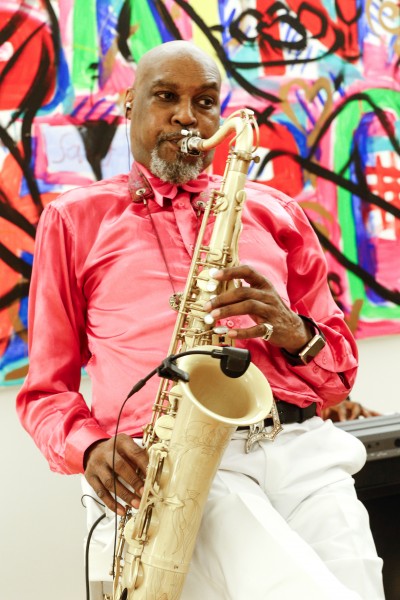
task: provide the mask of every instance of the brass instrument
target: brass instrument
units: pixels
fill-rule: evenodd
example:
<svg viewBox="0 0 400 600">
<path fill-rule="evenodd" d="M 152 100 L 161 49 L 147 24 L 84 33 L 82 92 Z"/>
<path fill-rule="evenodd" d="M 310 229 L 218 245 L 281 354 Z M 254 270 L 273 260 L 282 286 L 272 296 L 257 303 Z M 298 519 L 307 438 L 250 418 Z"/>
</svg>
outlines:
<svg viewBox="0 0 400 600">
<path fill-rule="evenodd" d="M 183 293 L 169 351 L 170 356 L 189 351 L 176 361 L 178 368 L 189 375 L 189 381 L 162 379 L 153 409 L 153 418 L 144 431 L 144 443 L 150 457 L 140 507 L 133 518 L 129 508 L 121 523 L 122 532 L 114 567 L 114 600 L 178 600 L 182 590 L 209 490 L 225 449 L 237 427 L 259 423 L 271 412 L 274 417 L 276 410 L 268 380 L 252 362 L 243 375 L 230 377 L 222 372 L 218 358 L 230 342 L 221 328 L 216 327 L 203 308 L 205 302 L 236 283 L 214 280 L 215 270 L 238 264 L 238 242 L 241 226 L 241 213 L 246 195 L 244 189 L 248 168 L 255 148 L 252 141 L 259 130 L 251 110 L 241 110 L 230 117 L 210 139 L 204 140 L 188 131 L 182 131 L 181 151 L 197 154 L 210 150 L 235 131 L 234 148 L 232 142 L 220 190 L 213 192 L 207 205 L 197 241 L 185 289 Z M 216 215 L 210 241 L 206 246 L 202 240 L 211 213 Z M 274 427 L 271 439 L 275 436 L 279 426 Z"/>
</svg>

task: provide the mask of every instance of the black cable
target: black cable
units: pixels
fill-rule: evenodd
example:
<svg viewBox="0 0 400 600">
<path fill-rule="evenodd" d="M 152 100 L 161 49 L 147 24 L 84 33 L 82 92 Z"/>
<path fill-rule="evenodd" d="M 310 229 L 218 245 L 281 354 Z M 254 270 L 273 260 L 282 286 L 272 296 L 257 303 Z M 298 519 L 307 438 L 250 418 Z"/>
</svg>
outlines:
<svg viewBox="0 0 400 600">
<path fill-rule="evenodd" d="M 116 511 L 117 505 L 117 497 L 116 486 L 117 478 L 115 472 L 116 441 L 119 428 L 120 421 L 124 407 L 131 396 L 141 389 L 147 382 L 147 381 L 157 373 L 159 367 L 155 368 L 147 376 L 142 379 L 138 381 L 129 393 L 123 402 L 119 411 L 115 431 L 113 446 L 112 468 L 113 476 L 113 484 L 115 500 L 115 505 L 114 518 L 115 522 L 114 533 L 114 545 L 113 552 L 112 573 L 112 577 L 115 578 L 115 571 L 114 571 L 116 551 L 117 540 L 118 522 L 118 516 Z"/>
<path fill-rule="evenodd" d="M 86 544 L 85 555 L 85 573 L 86 595 L 86 600 L 90 600 L 89 576 L 89 547 L 91 538 L 93 533 L 95 529 L 102 519 L 106 517 L 105 513 L 99 517 L 94 523 L 91 528 L 89 532 Z"/>
<path fill-rule="evenodd" d="M 105 508 L 105 505 L 93 496 L 89 494 L 83 494 L 81 497 L 81 503 L 84 508 L 86 508 L 86 506 L 83 501 L 83 499 L 87 497 L 90 498 L 102 507 Z"/>
<path fill-rule="evenodd" d="M 115 501 L 114 520 L 115 518 L 113 555 L 112 570 L 112 577 L 115 578 L 115 563 L 118 525 L 116 484 L 117 480 L 115 469 L 116 441 L 123 409 L 130 398 L 142 388 L 156 373 L 161 377 L 172 380 L 189 381 L 189 375 L 175 365 L 175 361 L 179 358 L 190 355 L 197 354 L 209 355 L 215 358 L 219 358 L 221 362 L 221 368 L 228 377 L 237 377 L 239 372 L 236 369 L 237 365 L 242 375 L 245 372 L 250 362 L 250 352 L 247 350 L 229 347 L 217 347 L 211 351 L 209 350 L 189 350 L 179 353 L 170 355 L 165 359 L 154 369 L 136 383 L 128 394 L 122 404 L 118 414 L 113 443 L 113 456 L 112 461 L 113 483 Z M 87 542 L 87 554 L 91 535 L 98 523 L 104 516 L 98 519 L 92 527 Z M 229 368 L 229 358 L 233 361 L 232 368 Z M 87 600 L 91 600 L 88 595 Z"/>
<path fill-rule="evenodd" d="M 159 365 L 135 384 L 123 402 L 118 414 L 113 443 L 113 457 L 112 462 L 113 482 L 115 501 L 115 509 L 114 545 L 113 552 L 112 573 L 112 577 L 115 578 L 115 570 L 114 572 L 117 541 L 118 523 L 118 516 L 116 510 L 117 500 L 116 485 L 117 479 L 115 471 L 116 440 L 123 410 L 128 400 L 137 392 L 144 387 L 148 380 L 158 373 L 160 374 L 160 370 L 164 367 L 167 361 L 171 362 L 182 356 L 193 353 L 208 353 L 205 351 L 202 352 L 198 351 L 187 351 L 187 352 L 169 356 Z"/>
</svg>

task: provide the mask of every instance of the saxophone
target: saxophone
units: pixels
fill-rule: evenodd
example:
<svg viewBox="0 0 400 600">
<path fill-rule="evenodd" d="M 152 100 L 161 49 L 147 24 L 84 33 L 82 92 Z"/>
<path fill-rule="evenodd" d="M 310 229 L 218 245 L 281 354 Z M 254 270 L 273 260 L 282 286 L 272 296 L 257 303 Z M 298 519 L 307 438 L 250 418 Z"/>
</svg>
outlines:
<svg viewBox="0 0 400 600">
<path fill-rule="evenodd" d="M 233 114 L 210 139 L 205 140 L 186 130 L 182 131 L 181 152 L 196 154 L 212 149 L 235 131 L 220 189 L 212 193 L 205 210 L 185 288 L 180 301 L 179 310 L 168 355 L 181 357 L 173 362 L 180 377 L 162 378 L 154 405 L 152 419 L 144 431 L 144 446 L 148 449 L 149 462 L 140 506 L 134 517 L 129 507 L 120 522 L 120 532 L 114 563 L 113 600 L 179 600 L 188 569 L 208 492 L 226 447 L 237 426 L 258 424 L 271 412 L 274 417 L 275 407 L 270 386 L 262 373 L 248 358 L 245 372 L 235 372 L 236 357 L 229 356 L 230 339 L 225 336 L 227 330 L 216 326 L 203 309 L 204 303 L 214 295 L 227 289 L 238 282 L 219 282 L 213 278 L 214 270 L 238 264 L 238 242 L 241 226 L 241 212 L 246 195 L 244 188 L 248 168 L 258 143 L 258 128 L 252 110 L 241 110 Z M 211 214 L 216 214 L 209 244 L 203 242 L 205 230 Z M 224 360 L 227 370 L 221 371 Z M 241 353 L 247 350 L 231 349 Z"/>
</svg>

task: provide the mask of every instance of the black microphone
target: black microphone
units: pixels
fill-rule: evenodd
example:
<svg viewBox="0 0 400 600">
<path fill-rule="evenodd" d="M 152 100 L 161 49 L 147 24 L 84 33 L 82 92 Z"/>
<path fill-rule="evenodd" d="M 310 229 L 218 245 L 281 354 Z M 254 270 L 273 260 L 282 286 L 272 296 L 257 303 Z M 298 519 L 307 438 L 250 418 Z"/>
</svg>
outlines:
<svg viewBox="0 0 400 600">
<path fill-rule="evenodd" d="M 211 351 L 211 356 L 220 359 L 220 368 L 224 374 L 231 378 L 238 378 L 244 374 L 249 366 L 251 361 L 251 356 L 249 350 L 226 346 Z"/>
<path fill-rule="evenodd" d="M 187 382 L 189 381 L 189 375 L 178 367 L 175 362 L 178 358 L 193 354 L 204 354 L 220 360 L 220 368 L 225 375 L 231 378 L 237 378 L 243 375 L 249 366 L 251 361 L 251 356 L 249 350 L 230 347 L 217 347 L 211 351 L 198 349 L 186 351 L 178 354 L 168 356 L 155 370 L 160 377 Z"/>
</svg>

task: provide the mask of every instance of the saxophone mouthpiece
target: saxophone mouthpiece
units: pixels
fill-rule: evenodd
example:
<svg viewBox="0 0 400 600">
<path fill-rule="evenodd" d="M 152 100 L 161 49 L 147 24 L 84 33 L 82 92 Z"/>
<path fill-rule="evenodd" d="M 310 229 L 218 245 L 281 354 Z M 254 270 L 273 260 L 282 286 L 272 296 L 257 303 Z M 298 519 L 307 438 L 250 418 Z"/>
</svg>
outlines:
<svg viewBox="0 0 400 600">
<path fill-rule="evenodd" d="M 202 148 L 203 140 L 200 136 L 200 132 L 183 129 L 180 133 L 183 137 L 178 143 L 180 150 L 183 154 L 188 154 L 198 156 L 202 154 Z"/>
</svg>

